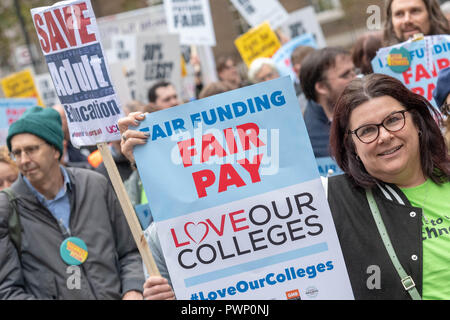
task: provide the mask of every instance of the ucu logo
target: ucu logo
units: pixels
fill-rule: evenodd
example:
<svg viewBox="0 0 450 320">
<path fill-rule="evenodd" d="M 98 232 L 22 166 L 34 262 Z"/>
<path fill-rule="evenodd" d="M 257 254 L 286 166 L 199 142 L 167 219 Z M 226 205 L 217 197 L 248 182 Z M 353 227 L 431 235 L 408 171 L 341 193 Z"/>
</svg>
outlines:
<svg viewBox="0 0 450 320">
<path fill-rule="evenodd" d="M 106 128 L 107 132 L 110 133 L 114 133 L 119 132 L 119 129 L 117 123 L 116 125 L 108 126 Z"/>
</svg>

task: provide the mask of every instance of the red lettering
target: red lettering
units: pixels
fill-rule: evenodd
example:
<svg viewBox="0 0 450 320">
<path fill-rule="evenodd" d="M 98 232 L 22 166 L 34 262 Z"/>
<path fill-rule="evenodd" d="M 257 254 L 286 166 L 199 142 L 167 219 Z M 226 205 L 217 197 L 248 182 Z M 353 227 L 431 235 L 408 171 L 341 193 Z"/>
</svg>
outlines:
<svg viewBox="0 0 450 320">
<path fill-rule="evenodd" d="M 43 28 L 39 27 L 43 25 L 43 21 L 40 15 L 39 14 L 35 14 L 33 18 L 34 18 L 34 22 L 37 32 L 40 37 L 40 39 L 39 41 L 41 45 L 42 50 L 46 53 L 48 53 L 50 49 L 49 40 L 47 34 Z"/>
<path fill-rule="evenodd" d="M 412 88 L 411 91 L 422 96 L 426 95 L 425 94 L 425 93 L 424 89 L 420 87 L 415 87 L 417 88 Z"/>
<path fill-rule="evenodd" d="M 80 28 L 79 32 L 81 40 L 83 44 L 96 41 L 96 38 L 95 33 L 88 33 L 87 28 L 87 26 L 91 24 L 91 20 L 89 17 L 85 17 L 83 12 L 87 9 L 87 7 L 86 3 L 81 3 L 73 5 L 78 8 L 80 13 L 78 23 L 79 21 L 79 28 Z M 74 11 L 77 12 L 77 10 Z"/>
<path fill-rule="evenodd" d="M 238 131 L 239 137 L 244 151 L 249 150 L 250 148 L 250 141 L 255 147 L 265 146 L 265 144 L 258 138 L 259 132 L 259 127 L 254 123 L 245 123 L 247 124 L 240 125 L 236 127 Z"/>
<path fill-rule="evenodd" d="M 222 157 L 226 156 L 226 152 L 225 151 L 222 147 L 217 141 L 214 135 L 210 134 L 209 134 L 202 136 L 202 157 L 201 161 L 202 163 L 208 161 L 211 155 L 212 156 L 217 155 L 217 156 Z"/>
<path fill-rule="evenodd" d="M 238 161 L 238 162 L 250 175 L 252 183 L 260 182 L 261 180 L 259 173 L 259 170 L 263 156 L 263 154 L 258 154 L 260 155 L 254 156 L 253 162 L 251 164 L 246 158 Z"/>
<path fill-rule="evenodd" d="M 439 69 L 440 70 L 444 69 L 450 66 L 450 60 L 445 58 L 442 58 L 437 60 L 437 64 Z"/>
<path fill-rule="evenodd" d="M 175 233 L 175 231 L 172 227 L 171 231 L 172 237 L 174 241 L 175 245 L 177 248 L 183 246 L 188 245 L 190 242 L 189 241 L 181 243 L 179 243 L 177 237 Z"/>
<path fill-rule="evenodd" d="M 57 46 L 58 44 L 60 49 L 64 49 L 68 47 L 67 46 L 58 28 L 57 24 L 56 24 L 50 11 L 46 11 L 48 12 L 44 12 L 44 15 L 46 23 L 48 29 L 48 33 L 50 38 L 51 47 L 53 51 L 58 50 Z"/>
<path fill-rule="evenodd" d="M 423 65 L 419 64 L 418 63 L 416 70 L 416 74 L 415 81 L 417 82 L 422 81 L 420 80 L 424 78 L 426 79 L 430 79 L 431 77 L 429 73 L 427 71 Z"/>
<path fill-rule="evenodd" d="M 207 169 L 196 172 L 193 172 L 192 174 L 194 182 L 197 192 L 199 198 L 201 198 L 207 196 L 206 188 L 214 184 L 215 180 L 215 176 L 213 171 Z"/>
<path fill-rule="evenodd" d="M 225 138 L 228 148 L 230 154 L 236 154 L 238 151 L 236 141 L 233 132 L 232 128 L 226 128 L 228 129 L 224 129 L 224 132 Z"/>
<path fill-rule="evenodd" d="M 435 88 L 436 87 L 434 83 L 430 83 L 428 86 L 427 95 L 427 97 L 426 97 L 428 101 L 431 101 L 433 98 L 433 91 Z"/>
<path fill-rule="evenodd" d="M 220 170 L 219 184 L 218 193 L 222 192 L 227 191 L 228 187 L 232 185 L 236 185 L 237 187 L 241 187 L 246 185 L 245 183 L 231 164 L 222 164 Z"/>
<path fill-rule="evenodd" d="M 406 85 L 410 84 L 410 80 L 413 76 L 412 71 L 411 73 L 412 69 L 410 67 L 408 70 L 402 73 L 402 74 L 404 81 L 403 81 Z"/>
<path fill-rule="evenodd" d="M 246 219 L 245 217 L 240 219 L 235 219 L 234 216 L 239 214 L 244 213 L 244 210 L 238 210 L 240 211 L 236 211 L 229 214 L 231 223 L 233 228 L 234 232 L 243 231 L 241 230 L 249 229 L 249 225 L 238 227 L 237 226 L 238 223 L 246 221 Z"/>
</svg>

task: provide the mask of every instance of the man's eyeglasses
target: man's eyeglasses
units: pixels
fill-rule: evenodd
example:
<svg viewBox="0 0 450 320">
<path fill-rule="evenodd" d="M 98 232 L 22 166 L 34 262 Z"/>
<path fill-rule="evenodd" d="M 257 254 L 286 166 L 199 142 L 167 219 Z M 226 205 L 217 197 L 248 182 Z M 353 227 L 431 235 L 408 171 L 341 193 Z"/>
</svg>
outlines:
<svg viewBox="0 0 450 320">
<path fill-rule="evenodd" d="M 381 123 L 377 124 L 370 124 L 364 125 L 352 131 L 350 130 L 347 132 L 350 134 L 355 134 L 360 141 L 366 144 L 368 144 L 374 141 L 378 138 L 379 134 L 380 126 L 383 126 L 387 131 L 391 132 L 395 132 L 400 130 L 404 127 L 405 123 L 405 112 L 408 112 L 408 110 L 403 110 L 401 111 L 394 112 L 386 117 Z"/>
<path fill-rule="evenodd" d="M 16 161 L 20 160 L 22 156 L 22 152 L 24 152 L 30 158 L 37 153 L 41 146 L 47 144 L 46 142 L 36 145 L 28 146 L 21 149 L 12 150 L 10 153 L 10 157 L 15 161 Z"/>
</svg>

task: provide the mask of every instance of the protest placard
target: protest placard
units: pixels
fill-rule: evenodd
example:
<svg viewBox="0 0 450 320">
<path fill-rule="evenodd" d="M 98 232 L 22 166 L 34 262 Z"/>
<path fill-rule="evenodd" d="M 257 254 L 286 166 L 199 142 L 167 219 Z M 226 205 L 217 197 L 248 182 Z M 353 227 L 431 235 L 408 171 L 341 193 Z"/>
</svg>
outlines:
<svg viewBox="0 0 450 320">
<path fill-rule="evenodd" d="M 166 15 L 166 19 L 168 27 L 170 33 L 179 35 L 181 45 L 196 45 L 215 46 L 216 44 L 214 29 L 208 0 L 165 0 L 164 4 Z"/>
<path fill-rule="evenodd" d="M 291 80 L 287 76 L 149 114 L 137 129 L 149 133 L 150 137 L 145 145 L 135 147 L 135 159 L 143 183 L 164 255 L 177 298 L 198 300 L 231 299 L 286 299 L 290 291 L 299 290 L 302 299 L 313 299 L 304 294 L 307 288 L 315 287 L 316 299 L 352 299 L 353 295 L 334 225 L 321 182 L 312 149 Z"/>
<path fill-rule="evenodd" d="M 392 46 L 380 49 L 377 53 L 376 57 L 372 60 L 372 66 L 375 73 L 382 73 L 393 77 L 399 80 L 408 88 L 412 91 L 426 98 L 433 106 L 437 107 L 432 94 L 436 86 L 437 78 L 439 71 L 450 66 L 450 35 L 436 35 L 434 36 L 427 36 L 420 40 L 411 40 Z"/>
<path fill-rule="evenodd" d="M 117 169 L 108 146 L 107 142 L 121 139 L 117 123 L 123 114 L 111 80 L 103 53 L 95 17 L 90 0 L 61 1 L 49 7 L 33 8 L 31 13 L 41 47 L 44 54 L 57 95 L 64 108 L 72 144 L 80 146 L 97 145 L 111 181 L 120 203 L 138 249 L 145 265 L 151 274 L 159 274 L 152 256 L 144 237 L 140 224 Z"/>
<path fill-rule="evenodd" d="M 148 102 L 148 89 L 157 82 L 164 80 L 172 83 L 179 93 L 181 90 L 181 53 L 178 35 L 166 34 L 168 35 L 157 35 L 153 36 L 147 35 L 139 35 L 136 37 L 137 45 L 136 70 L 137 92 L 137 99 L 144 102 Z"/>
<path fill-rule="evenodd" d="M 264 21 L 268 21 L 270 25 L 273 29 L 277 28 L 288 19 L 288 13 L 278 0 L 230 0 L 234 6 L 250 26 L 254 27 L 264 22 Z"/>
<path fill-rule="evenodd" d="M 37 98 L 37 105 L 44 106 L 35 83 L 32 70 L 28 68 L 10 75 L 1 79 L 1 83 L 4 94 L 6 98 Z"/>
<path fill-rule="evenodd" d="M 296 74 L 291 61 L 291 56 L 294 50 L 299 46 L 308 46 L 317 49 L 317 45 L 314 36 L 311 34 L 303 34 L 292 39 L 286 43 L 274 54 L 272 58 L 277 67 L 280 76 L 284 76 L 289 75 L 293 81 L 299 76 Z"/>
<path fill-rule="evenodd" d="M 20 117 L 27 109 L 37 105 L 37 98 L 1 98 L 0 101 L 0 146 L 5 145 L 9 127 L 12 123 L 19 119 Z"/>
<path fill-rule="evenodd" d="M 326 46 L 326 43 L 324 35 L 313 6 L 309 6 L 289 13 L 289 17 L 280 27 L 281 31 L 291 39 L 295 38 L 304 34 L 312 34 L 317 45 L 317 48 L 322 48 Z"/>
<path fill-rule="evenodd" d="M 97 21 L 103 48 L 107 50 L 111 48 L 113 44 L 112 43 L 114 36 L 121 35 L 132 35 L 140 33 L 149 33 L 153 35 L 158 34 L 167 34 L 168 30 L 165 13 L 163 5 L 156 5 L 134 10 L 128 11 L 113 15 L 97 18 Z"/>
<path fill-rule="evenodd" d="M 265 22 L 260 25 L 251 29 L 242 35 L 238 37 L 235 41 L 235 45 L 239 52 L 243 60 L 247 66 L 250 66 L 251 62 L 257 58 L 262 57 L 272 57 L 277 51 L 281 46 L 281 45 L 275 33 L 267 22 Z"/>
</svg>

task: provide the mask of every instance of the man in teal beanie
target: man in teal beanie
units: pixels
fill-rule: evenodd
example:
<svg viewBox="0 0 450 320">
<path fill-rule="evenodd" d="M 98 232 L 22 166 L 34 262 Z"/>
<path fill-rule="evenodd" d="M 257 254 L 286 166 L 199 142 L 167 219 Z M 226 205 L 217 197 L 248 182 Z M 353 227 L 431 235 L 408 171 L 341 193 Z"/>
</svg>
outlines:
<svg viewBox="0 0 450 320">
<path fill-rule="evenodd" d="M 19 220 L 18 228 L 11 223 L 12 207 L 4 192 L 0 192 L 0 300 L 11 299 L 142 299 L 144 278 L 142 262 L 124 215 L 112 187 L 104 176 L 91 170 L 79 168 L 66 168 L 59 163 L 63 152 L 63 135 L 61 118 L 58 112 L 52 108 L 33 107 L 25 112 L 22 117 L 11 125 L 8 132 L 7 143 L 11 155 L 18 165 L 20 175 L 10 188 L 16 198 L 16 210 Z"/>
</svg>

